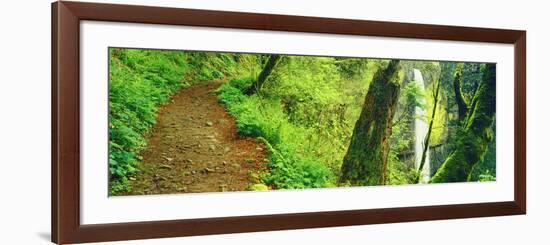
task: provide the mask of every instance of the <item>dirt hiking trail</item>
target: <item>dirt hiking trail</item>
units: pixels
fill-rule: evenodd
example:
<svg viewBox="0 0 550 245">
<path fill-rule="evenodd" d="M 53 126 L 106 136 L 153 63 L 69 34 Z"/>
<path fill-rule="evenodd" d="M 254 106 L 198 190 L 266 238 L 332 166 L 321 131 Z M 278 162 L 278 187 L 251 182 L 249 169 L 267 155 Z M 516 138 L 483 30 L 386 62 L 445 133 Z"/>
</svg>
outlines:
<svg viewBox="0 0 550 245">
<path fill-rule="evenodd" d="M 266 170 L 266 147 L 252 138 L 241 137 L 236 134 L 235 119 L 224 110 L 213 93 L 224 82 L 220 81 L 209 81 L 200 83 L 191 87 L 183 89 L 173 96 L 171 102 L 160 107 L 156 125 L 152 129 L 146 136 L 148 144 L 141 154 L 140 172 L 128 182 L 132 191 L 128 195 L 211 192 L 232 191 L 244 191 L 252 184 L 259 183 L 258 173 Z"/>
</svg>

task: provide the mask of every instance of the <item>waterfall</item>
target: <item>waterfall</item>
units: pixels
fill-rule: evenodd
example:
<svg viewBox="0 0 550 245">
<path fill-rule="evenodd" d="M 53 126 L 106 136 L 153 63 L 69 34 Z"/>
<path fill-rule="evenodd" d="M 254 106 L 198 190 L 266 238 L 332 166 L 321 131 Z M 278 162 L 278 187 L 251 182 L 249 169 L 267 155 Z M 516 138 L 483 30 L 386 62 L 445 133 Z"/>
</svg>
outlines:
<svg viewBox="0 0 550 245">
<path fill-rule="evenodd" d="M 415 107 L 415 166 L 417 170 L 421 162 L 424 145 L 425 138 L 428 132 L 427 111 L 423 108 L 419 107 Z M 426 153 L 426 157 L 419 183 L 428 183 L 430 176 L 430 159 L 429 148 Z M 421 71 L 417 69 L 414 69 L 414 74 L 413 81 L 417 83 L 421 91 L 424 91 L 425 86 Z M 421 98 L 421 102 L 424 104 L 426 99 Z"/>
</svg>

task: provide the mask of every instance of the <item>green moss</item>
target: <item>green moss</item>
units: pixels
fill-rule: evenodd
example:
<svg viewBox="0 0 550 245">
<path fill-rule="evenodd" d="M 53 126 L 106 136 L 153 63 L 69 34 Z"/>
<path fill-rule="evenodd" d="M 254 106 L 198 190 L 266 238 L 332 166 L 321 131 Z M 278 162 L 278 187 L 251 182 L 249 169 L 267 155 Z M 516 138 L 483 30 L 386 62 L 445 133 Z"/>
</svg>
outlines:
<svg viewBox="0 0 550 245">
<path fill-rule="evenodd" d="M 355 125 L 354 132 L 346 154 L 344 158 L 341 171 L 340 182 L 346 185 L 356 185 L 360 186 L 385 184 L 387 181 L 387 157 L 390 149 L 388 140 L 391 135 L 392 122 L 394 113 L 395 113 L 400 86 L 398 79 L 398 72 L 399 60 L 392 60 L 385 69 L 379 69 L 375 76 L 367 94 L 360 116 Z"/>
<path fill-rule="evenodd" d="M 494 64 L 488 64 L 484 70 L 483 80 L 479 87 L 474 99 L 477 102 L 470 115 L 465 119 L 468 120 L 464 127 L 458 131 L 455 143 L 455 149 L 438 170 L 431 180 L 432 183 L 455 182 L 467 181 L 474 166 L 483 159 L 489 145 L 493 140 L 493 125 L 496 111 L 495 86 L 496 81 L 495 76 L 496 68 Z"/>
</svg>

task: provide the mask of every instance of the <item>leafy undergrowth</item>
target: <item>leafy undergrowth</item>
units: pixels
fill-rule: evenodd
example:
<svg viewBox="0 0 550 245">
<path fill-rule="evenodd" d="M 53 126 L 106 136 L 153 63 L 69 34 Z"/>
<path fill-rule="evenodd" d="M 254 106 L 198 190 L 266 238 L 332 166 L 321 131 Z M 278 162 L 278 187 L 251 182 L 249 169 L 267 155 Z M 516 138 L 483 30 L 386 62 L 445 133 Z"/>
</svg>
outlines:
<svg viewBox="0 0 550 245">
<path fill-rule="evenodd" d="M 109 58 L 109 158 L 110 192 L 112 194 L 127 190 L 127 182 L 129 177 L 137 172 L 137 164 L 140 159 L 139 152 L 147 144 L 144 135 L 156 122 L 158 106 L 167 102 L 173 94 L 177 92 L 180 88 L 189 86 L 197 82 L 222 78 L 233 71 L 227 69 L 233 60 L 228 55 L 199 52 L 195 53 L 187 53 L 179 51 L 165 51 L 111 48 Z"/>
<path fill-rule="evenodd" d="M 282 56 L 275 66 L 267 66 L 272 56 L 260 54 L 243 54 L 125 49 L 110 49 L 109 131 L 109 167 L 112 193 L 124 192 L 129 177 L 136 172 L 140 152 L 147 143 L 144 136 L 156 122 L 157 108 L 183 87 L 191 86 L 206 80 L 228 80 L 217 91 L 218 99 L 236 120 L 238 135 L 254 137 L 263 142 L 270 149 L 269 171 L 261 176 L 264 183 L 278 189 L 316 188 L 337 186 L 343 159 L 348 148 L 355 124 L 365 104 L 365 98 L 374 73 L 385 64 L 387 60 L 330 57 Z M 409 157 L 415 139 L 413 123 L 418 118 L 414 112 L 417 107 L 432 108 L 435 101 L 429 97 L 442 72 L 451 74 L 454 68 L 445 66 L 441 67 L 433 62 L 407 61 L 399 78 L 406 78 L 405 70 L 410 71 L 415 68 L 422 70 L 426 87 L 424 92 L 414 83 L 404 83 L 401 90 L 389 140 L 388 163 L 388 185 L 415 183 L 418 172 L 410 165 L 415 161 Z M 452 135 L 456 133 L 454 128 L 447 129 L 449 125 L 457 125 L 452 106 L 454 90 L 448 78 L 444 83 L 442 97 L 434 118 L 434 130 L 430 142 L 434 144 L 449 144 L 452 150 Z M 476 165 L 470 179 L 482 181 L 494 179 L 494 154 L 487 154 L 484 160 Z M 263 71 L 270 67 L 267 80 L 258 79 Z M 255 79 L 254 91 L 248 90 Z"/>
<path fill-rule="evenodd" d="M 237 120 L 237 130 L 240 135 L 255 137 L 264 142 L 270 151 L 269 166 L 270 172 L 262 177 L 265 183 L 279 189 L 292 189 L 326 187 L 332 186 L 335 178 L 328 167 L 320 162 L 313 152 L 304 152 L 308 139 L 314 133 L 311 129 L 291 123 L 281 107 L 280 99 L 261 98 L 257 95 L 247 96 L 242 93 L 251 84 L 251 79 L 234 79 L 220 87 L 218 97 L 220 101 Z"/>
<path fill-rule="evenodd" d="M 223 85 L 218 91 L 218 99 L 236 119 L 238 132 L 240 135 L 256 137 L 267 145 L 270 151 L 269 172 L 263 176 L 264 182 L 278 189 L 291 189 L 333 187 L 339 186 L 338 180 L 343 157 L 346 153 L 354 126 L 362 107 L 365 95 L 373 75 L 382 61 L 376 61 L 368 63 L 355 59 L 347 59 L 341 60 L 329 58 L 286 57 L 260 91 L 251 95 L 243 94 L 254 79 L 244 78 L 233 79 Z M 415 173 L 407 168 L 397 157 L 397 152 L 408 146 L 410 141 L 392 139 L 392 148 L 390 152 L 389 168 L 391 184 L 403 184 L 410 183 Z M 396 126 L 395 138 L 405 137 L 405 132 Z M 361 73 L 352 70 L 365 71 Z"/>
</svg>

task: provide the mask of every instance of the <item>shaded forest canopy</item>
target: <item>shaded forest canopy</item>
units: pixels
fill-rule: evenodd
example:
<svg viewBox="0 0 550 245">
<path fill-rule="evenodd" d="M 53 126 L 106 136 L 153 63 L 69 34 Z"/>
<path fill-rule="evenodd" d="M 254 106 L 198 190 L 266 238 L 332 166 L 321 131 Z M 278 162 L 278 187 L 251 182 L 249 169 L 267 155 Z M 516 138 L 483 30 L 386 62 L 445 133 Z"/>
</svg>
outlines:
<svg viewBox="0 0 550 245">
<path fill-rule="evenodd" d="M 237 133 L 241 136 L 252 137 L 265 144 L 269 151 L 267 171 L 260 176 L 261 182 L 271 189 L 291 189 L 350 186 L 416 184 L 426 179 L 430 182 L 494 181 L 496 177 L 495 133 L 495 64 L 330 57 L 147 50 L 110 48 L 109 55 L 109 149 L 110 193 L 125 191 L 129 177 L 139 174 L 140 152 L 147 144 L 144 136 L 156 122 L 159 105 L 170 102 L 170 97 L 181 89 L 212 80 L 224 80 L 223 84 L 215 93 L 219 101 L 236 120 Z M 419 170 L 419 161 L 423 156 L 425 165 Z M 422 143 L 421 150 L 414 148 L 418 141 Z"/>
</svg>

